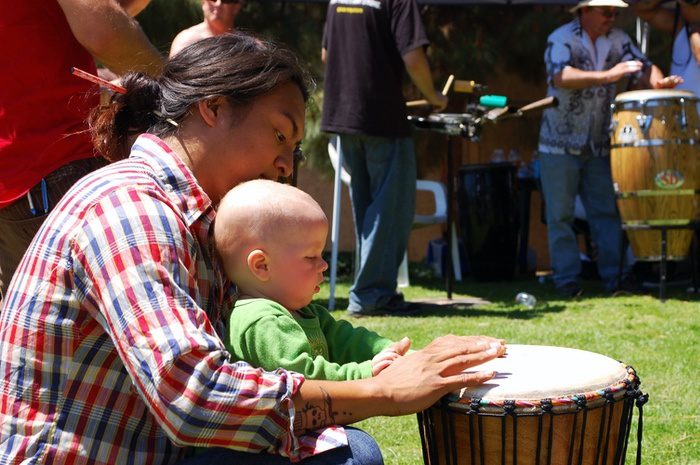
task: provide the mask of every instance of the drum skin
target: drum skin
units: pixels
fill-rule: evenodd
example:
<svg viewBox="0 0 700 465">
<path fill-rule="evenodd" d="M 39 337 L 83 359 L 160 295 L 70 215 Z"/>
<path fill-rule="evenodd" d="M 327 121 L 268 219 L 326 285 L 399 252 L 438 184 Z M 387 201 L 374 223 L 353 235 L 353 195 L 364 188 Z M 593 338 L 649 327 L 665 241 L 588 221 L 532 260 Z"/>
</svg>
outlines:
<svg viewBox="0 0 700 465">
<path fill-rule="evenodd" d="M 648 90 L 621 93 L 616 98 L 613 108 L 611 131 L 611 162 L 612 176 L 617 196 L 617 203 L 623 223 L 627 227 L 627 234 L 635 256 L 638 260 L 657 261 L 661 259 L 661 234 L 659 230 L 638 230 L 639 227 L 669 225 L 681 226 L 697 219 L 700 212 L 700 201 L 697 193 L 700 188 L 700 120 L 698 116 L 698 98 L 690 92 L 670 90 Z M 692 237 L 692 231 L 688 229 L 672 229 L 668 231 L 667 260 L 681 260 L 687 256 Z"/>
<path fill-rule="evenodd" d="M 618 465 L 624 463 L 632 410 L 639 382 L 633 369 L 599 354 L 558 347 L 511 345 L 505 360 L 499 359 L 479 368 L 497 370 L 497 377 L 484 385 L 447 396 L 431 408 L 419 414 L 419 426 L 426 465 L 532 465 L 541 464 Z"/>
</svg>

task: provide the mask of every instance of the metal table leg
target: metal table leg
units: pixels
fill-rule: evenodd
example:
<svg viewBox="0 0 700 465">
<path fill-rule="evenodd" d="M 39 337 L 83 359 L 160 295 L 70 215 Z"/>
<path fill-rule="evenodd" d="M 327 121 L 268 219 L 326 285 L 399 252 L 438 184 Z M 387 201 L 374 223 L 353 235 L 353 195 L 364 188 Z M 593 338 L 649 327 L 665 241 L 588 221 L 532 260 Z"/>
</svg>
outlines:
<svg viewBox="0 0 700 465">
<path fill-rule="evenodd" d="M 452 247 L 453 247 L 451 229 L 453 222 L 454 185 L 453 162 L 453 144 L 452 139 L 449 135 L 447 138 L 447 241 L 447 253 L 446 274 L 446 289 L 448 299 L 452 299 L 453 276 Z"/>
<path fill-rule="evenodd" d="M 666 298 L 667 272 L 667 230 L 665 227 L 661 227 L 661 250 L 660 273 L 660 280 L 659 297 L 662 302 L 664 302 Z"/>
</svg>

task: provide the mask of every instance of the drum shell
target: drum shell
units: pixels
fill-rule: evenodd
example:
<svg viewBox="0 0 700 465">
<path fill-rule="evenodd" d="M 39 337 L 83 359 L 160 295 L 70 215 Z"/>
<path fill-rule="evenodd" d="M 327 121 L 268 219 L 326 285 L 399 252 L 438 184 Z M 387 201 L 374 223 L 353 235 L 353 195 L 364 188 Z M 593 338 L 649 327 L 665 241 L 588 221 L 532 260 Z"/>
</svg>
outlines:
<svg viewBox="0 0 700 465">
<path fill-rule="evenodd" d="M 639 95 L 634 92 L 620 94 L 613 108 L 611 132 L 611 163 L 612 177 L 618 197 L 617 202 L 623 224 L 630 227 L 672 225 L 681 225 L 697 220 L 700 209 L 700 200 L 696 192 L 700 189 L 700 159 L 697 154 L 700 141 L 700 123 L 696 98 L 679 96 L 677 92 L 654 91 L 648 94 L 640 94 L 648 99 L 637 101 L 631 100 L 625 95 Z M 639 260 L 655 261 L 661 259 L 661 235 L 659 230 L 637 230 L 628 229 L 627 234 L 635 256 Z M 667 232 L 667 260 L 681 260 L 687 256 L 693 232 L 683 229 L 672 229 Z"/>
<path fill-rule="evenodd" d="M 590 405 L 585 412 L 572 405 L 564 411 L 548 413 L 489 414 L 472 412 L 467 405 L 443 402 L 421 413 L 419 426 L 424 448 L 425 465 L 488 464 L 516 465 L 531 465 L 540 464 L 563 465 L 573 463 L 580 465 L 619 465 L 623 463 L 629 432 L 628 420 L 635 400 L 622 391 L 612 403 L 600 398 L 596 405 Z"/>
<path fill-rule="evenodd" d="M 461 389 L 444 397 L 437 403 L 418 415 L 425 465 L 542 465 L 619 465 L 624 463 L 635 406 L 640 410 L 637 427 L 641 429 L 642 407 L 648 398 L 640 389 L 640 380 L 633 368 L 606 356 L 583 350 L 561 347 L 511 344 L 507 348 L 506 354 L 467 371 L 494 371 L 497 375 L 486 383 Z M 641 432 L 638 428 L 637 447 L 640 452 Z"/>
<path fill-rule="evenodd" d="M 517 256 L 519 215 L 516 182 L 516 165 L 512 163 L 490 163 L 492 164 L 462 165 L 459 170 L 458 200 L 460 233 L 464 246 L 473 278 L 477 281 L 508 280 L 514 277 Z"/>
</svg>

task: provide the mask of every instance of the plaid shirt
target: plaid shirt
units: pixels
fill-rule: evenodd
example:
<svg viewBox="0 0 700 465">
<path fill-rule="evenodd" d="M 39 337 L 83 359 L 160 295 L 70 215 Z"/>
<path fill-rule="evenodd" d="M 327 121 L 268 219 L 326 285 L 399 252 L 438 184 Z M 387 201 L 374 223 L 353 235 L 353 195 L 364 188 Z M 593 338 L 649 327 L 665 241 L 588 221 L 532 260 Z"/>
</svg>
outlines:
<svg viewBox="0 0 700 465">
<path fill-rule="evenodd" d="M 304 377 L 281 370 L 269 374 L 242 362 L 232 363 L 217 333 L 223 329 L 222 315 L 233 303 L 228 286 L 208 245 L 215 210 L 189 170 L 159 138 L 142 135 L 133 147 L 131 157 L 86 176 L 58 204 L 36 236 L 11 283 L 0 318 L 0 464 L 21 463 L 114 464 L 119 463 L 172 464 L 184 456 L 186 446 L 218 446 L 247 451 L 283 454 L 294 461 L 348 443 L 341 428 L 328 428 L 300 438 L 293 434 L 294 407 L 291 399 Z"/>
</svg>

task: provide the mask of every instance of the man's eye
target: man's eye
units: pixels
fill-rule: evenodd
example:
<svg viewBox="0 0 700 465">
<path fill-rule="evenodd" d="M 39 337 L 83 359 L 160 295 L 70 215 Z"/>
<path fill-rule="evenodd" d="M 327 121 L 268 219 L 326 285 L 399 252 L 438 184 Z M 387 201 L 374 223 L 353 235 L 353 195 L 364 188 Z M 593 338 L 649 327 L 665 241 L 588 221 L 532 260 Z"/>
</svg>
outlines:
<svg viewBox="0 0 700 465">
<path fill-rule="evenodd" d="M 277 141 L 282 143 L 283 142 L 287 139 L 286 138 L 280 131 L 276 130 L 275 129 L 275 134 Z"/>
</svg>

